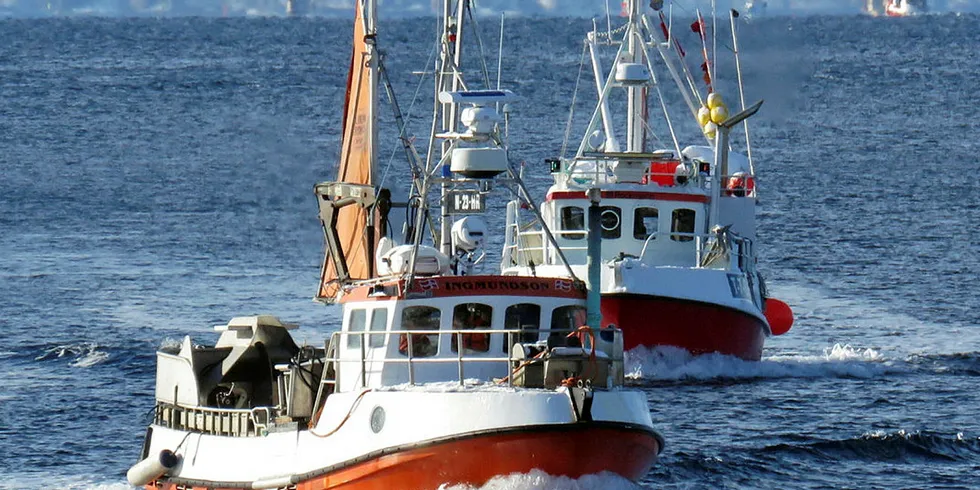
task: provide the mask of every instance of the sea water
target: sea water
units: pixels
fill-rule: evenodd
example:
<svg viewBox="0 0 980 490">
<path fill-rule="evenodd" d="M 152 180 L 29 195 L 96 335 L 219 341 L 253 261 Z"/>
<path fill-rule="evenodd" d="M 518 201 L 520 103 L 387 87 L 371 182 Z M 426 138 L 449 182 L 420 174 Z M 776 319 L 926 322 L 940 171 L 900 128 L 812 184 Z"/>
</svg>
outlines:
<svg viewBox="0 0 980 490">
<path fill-rule="evenodd" d="M 126 471 L 137 459 L 152 406 L 156 349 L 190 334 L 199 342 L 213 342 L 212 326 L 239 315 L 269 313 L 302 325 L 298 338 L 317 344 L 338 325 L 338 309 L 313 303 L 323 249 L 312 185 L 335 177 L 351 27 L 338 19 L 41 19 L 0 21 L 0 478 L 0 489 L 123 489 Z M 980 16 L 943 15 L 901 19 L 852 16 L 751 19 L 738 24 L 747 101 L 766 99 L 761 112 L 750 120 L 758 181 L 758 263 L 773 295 L 793 306 L 797 321 L 788 335 L 768 339 L 761 363 L 714 355 L 693 358 L 674 349 L 634 350 L 628 356 L 629 383 L 647 393 L 653 421 L 668 442 L 661 459 L 640 485 L 653 488 L 980 488 L 980 283 L 980 207 L 977 86 Z M 590 19 L 508 19 L 501 85 L 524 96 L 513 108 L 508 139 L 538 199 L 551 181 L 543 159 L 560 154 L 574 88 L 579 81 L 569 146 L 577 146 L 596 96 L 587 67 L 579 78 L 583 37 Z M 379 43 L 417 145 L 427 140 L 432 80 L 415 73 L 432 66 L 434 19 L 382 21 Z M 606 474 L 571 480 L 534 473 L 496 478 L 486 488 L 634 488 L 633 484 Z M 387 107 L 382 108 L 384 143 L 379 161 L 393 183 L 407 177 Z M 733 106 L 737 100 L 728 31 L 720 31 L 716 84 Z M 484 19 L 483 43 L 491 81 L 496 79 L 496 19 Z M 697 130 L 681 112 L 676 125 L 684 141 L 699 144 Z M 687 40 L 688 63 L 696 72 L 701 50 Z M 483 68 L 472 61 L 467 74 L 477 87 Z M 502 236 L 496 236 L 486 270 L 491 272 Z M 693 20 L 676 11 L 679 29 Z M 467 50 L 475 56 L 480 46 L 470 37 Z"/>
</svg>

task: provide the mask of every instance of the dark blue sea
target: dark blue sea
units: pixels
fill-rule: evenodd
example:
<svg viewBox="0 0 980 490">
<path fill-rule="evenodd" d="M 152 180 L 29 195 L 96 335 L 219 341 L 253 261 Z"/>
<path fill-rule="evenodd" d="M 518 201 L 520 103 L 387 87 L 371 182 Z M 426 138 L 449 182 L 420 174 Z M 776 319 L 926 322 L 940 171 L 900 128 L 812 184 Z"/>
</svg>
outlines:
<svg viewBox="0 0 980 490">
<path fill-rule="evenodd" d="M 302 325 L 297 337 L 317 343 L 337 326 L 338 310 L 313 302 L 323 248 L 312 185 L 335 177 L 346 72 L 349 63 L 350 25 L 339 19 L 48 19 L 0 21 L 0 489 L 125 489 L 125 471 L 137 459 L 153 398 L 155 350 L 190 333 L 199 343 L 215 340 L 211 326 L 243 314 L 269 313 Z M 711 355 L 695 359 L 672 351 L 632 352 L 629 368 L 667 442 L 662 458 L 641 483 L 643 487 L 697 489 L 980 488 L 980 143 L 979 67 L 980 17 L 949 14 L 902 19 L 855 16 L 750 19 L 739 24 L 747 98 L 767 101 L 751 127 L 759 184 L 759 261 L 773 295 L 792 305 L 797 321 L 788 335 L 768 340 L 761 363 Z M 501 80 L 525 99 L 514 106 L 509 140 L 539 198 L 550 181 L 544 158 L 557 155 L 561 146 L 589 19 L 508 19 Z M 403 110 L 410 113 L 417 143 L 426 141 L 432 88 L 413 71 L 425 70 L 434 37 L 434 19 L 381 21 L 380 42 Z M 487 488 L 632 488 L 608 474 L 575 481 L 532 475 L 502 478 Z M 594 98 L 594 83 L 586 76 L 572 126 L 577 141 Z M 380 159 L 394 181 L 405 181 L 400 152 L 389 135 Z M 495 77 L 498 20 L 481 20 L 491 79 Z M 719 61 L 718 82 L 734 100 L 732 63 Z M 720 60 L 731 41 L 719 37 Z M 385 108 L 385 134 L 395 133 Z M 471 80 L 483 69 L 473 63 Z"/>
</svg>

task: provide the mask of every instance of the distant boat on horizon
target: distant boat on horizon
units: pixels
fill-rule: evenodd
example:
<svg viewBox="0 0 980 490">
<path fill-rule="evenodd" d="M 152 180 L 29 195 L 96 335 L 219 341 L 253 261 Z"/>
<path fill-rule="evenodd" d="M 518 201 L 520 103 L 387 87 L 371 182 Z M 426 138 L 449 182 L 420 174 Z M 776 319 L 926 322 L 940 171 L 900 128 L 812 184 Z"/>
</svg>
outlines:
<svg viewBox="0 0 980 490">
<path fill-rule="evenodd" d="M 902 17 L 922 14 L 928 11 L 927 5 L 925 0 L 886 0 L 884 8 L 885 15 L 891 17 Z"/>
<path fill-rule="evenodd" d="M 926 0 L 882 0 L 880 5 L 874 0 L 868 0 L 865 7 L 865 13 L 874 16 L 884 15 L 890 17 L 904 17 L 924 14 L 928 12 L 928 6 Z"/>
</svg>

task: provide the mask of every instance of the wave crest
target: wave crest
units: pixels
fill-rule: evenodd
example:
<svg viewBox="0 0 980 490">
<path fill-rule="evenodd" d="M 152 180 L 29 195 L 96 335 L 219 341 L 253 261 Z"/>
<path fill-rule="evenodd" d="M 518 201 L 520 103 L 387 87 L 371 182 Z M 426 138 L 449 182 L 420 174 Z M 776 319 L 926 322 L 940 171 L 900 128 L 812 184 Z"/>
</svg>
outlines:
<svg viewBox="0 0 980 490">
<path fill-rule="evenodd" d="M 904 461 L 916 460 L 971 461 L 980 455 L 980 437 L 965 437 L 961 432 L 952 436 L 922 431 L 908 432 L 900 430 L 892 433 L 881 431 L 868 432 L 858 437 L 840 440 L 823 440 L 800 445 L 794 444 L 783 444 L 767 447 L 765 452 L 800 452 L 823 459 L 835 460 Z"/>
<path fill-rule="evenodd" d="M 885 361 L 880 353 L 872 349 L 857 349 L 847 345 L 836 344 L 825 350 L 822 356 L 791 355 L 770 357 L 759 361 L 746 361 L 739 358 L 715 353 L 693 356 L 685 350 L 674 347 L 658 347 L 651 349 L 640 346 L 626 353 L 625 370 L 629 379 L 636 381 L 739 379 L 841 377 L 858 378 L 871 378 L 880 376 L 896 369 Z"/>
<path fill-rule="evenodd" d="M 70 358 L 69 366 L 73 367 L 86 368 L 99 364 L 105 361 L 109 358 L 109 353 L 101 350 L 99 344 L 92 342 L 84 342 L 80 343 L 54 346 L 48 348 L 34 359 L 36 361 L 42 361 L 55 359 Z"/>
<path fill-rule="evenodd" d="M 461 484 L 440 486 L 438 490 L 579 490 L 584 490 L 600 488 L 607 490 L 635 490 L 641 487 L 618 475 L 605 472 L 592 475 L 585 475 L 577 479 L 553 476 L 538 470 L 533 470 L 529 473 L 513 474 L 494 477 L 480 488 Z"/>
</svg>

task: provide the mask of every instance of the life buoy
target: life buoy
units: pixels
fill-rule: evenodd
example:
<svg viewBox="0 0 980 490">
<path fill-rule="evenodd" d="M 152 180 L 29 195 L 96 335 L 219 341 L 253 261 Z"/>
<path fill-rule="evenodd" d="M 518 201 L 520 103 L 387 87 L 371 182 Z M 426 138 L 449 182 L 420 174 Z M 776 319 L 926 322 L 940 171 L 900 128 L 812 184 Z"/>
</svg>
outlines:
<svg viewBox="0 0 980 490">
<path fill-rule="evenodd" d="M 754 178 L 744 172 L 737 172 L 728 178 L 725 184 L 725 192 L 727 196 L 738 197 L 743 197 L 752 195 L 754 188 Z"/>
</svg>

